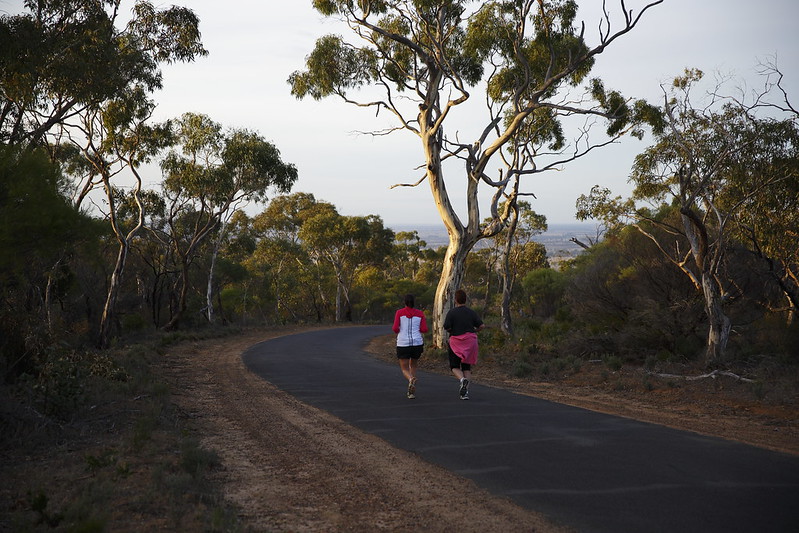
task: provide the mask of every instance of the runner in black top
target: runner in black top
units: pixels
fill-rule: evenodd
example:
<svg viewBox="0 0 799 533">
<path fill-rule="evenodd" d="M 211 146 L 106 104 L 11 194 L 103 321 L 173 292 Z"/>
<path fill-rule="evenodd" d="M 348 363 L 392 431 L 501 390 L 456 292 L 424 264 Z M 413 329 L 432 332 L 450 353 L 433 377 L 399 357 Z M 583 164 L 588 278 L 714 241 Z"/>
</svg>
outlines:
<svg viewBox="0 0 799 533">
<path fill-rule="evenodd" d="M 445 318 L 443 328 L 450 333 L 450 342 L 448 342 L 448 351 L 450 368 L 455 377 L 459 379 L 459 391 L 460 399 L 469 400 L 468 389 L 471 376 L 472 363 L 467 363 L 453 351 L 451 344 L 453 341 L 452 337 L 457 337 L 470 333 L 475 333 L 483 329 L 484 323 L 472 309 L 466 306 L 466 292 L 459 288 L 455 293 L 455 307 L 450 310 Z M 473 340 L 475 357 L 476 362 L 477 341 L 475 336 Z"/>
</svg>

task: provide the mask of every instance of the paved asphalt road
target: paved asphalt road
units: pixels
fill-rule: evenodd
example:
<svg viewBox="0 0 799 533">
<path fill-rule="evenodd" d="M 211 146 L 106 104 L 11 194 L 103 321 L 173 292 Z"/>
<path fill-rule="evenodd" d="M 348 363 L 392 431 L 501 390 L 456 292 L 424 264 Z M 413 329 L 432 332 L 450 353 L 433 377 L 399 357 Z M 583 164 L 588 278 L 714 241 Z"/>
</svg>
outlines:
<svg viewBox="0 0 799 533">
<path fill-rule="evenodd" d="M 482 487 L 581 532 L 643 533 L 664 532 L 732 533 L 799 532 L 799 457 L 763 450 L 759 448 L 567 406 L 480 385 L 478 366 L 468 401 L 459 401 L 454 377 L 425 373 L 420 374 L 416 400 L 407 400 L 400 370 L 365 353 L 362 349 L 371 338 L 391 332 L 389 325 L 329 329 L 283 337 L 257 344 L 242 355 L 248 368 L 283 390 L 399 447 L 470 479 Z"/>
</svg>

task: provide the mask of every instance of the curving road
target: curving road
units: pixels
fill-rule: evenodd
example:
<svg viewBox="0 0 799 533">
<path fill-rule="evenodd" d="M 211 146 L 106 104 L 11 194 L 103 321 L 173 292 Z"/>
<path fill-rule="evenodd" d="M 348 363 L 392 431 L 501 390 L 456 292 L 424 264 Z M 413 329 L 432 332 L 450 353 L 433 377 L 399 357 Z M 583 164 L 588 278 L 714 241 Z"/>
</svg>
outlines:
<svg viewBox="0 0 799 533">
<path fill-rule="evenodd" d="M 522 507 L 546 514 L 553 521 L 583 532 L 636 533 L 673 532 L 799 532 L 799 457 L 572 407 L 481 385 L 477 368 L 469 402 L 458 400 L 457 383 L 453 377 L 427 373 L 420 374 L 416 400 L 405 399 L 405 382 L 397 366 L 387 364 L 362 351 L 371 338 L 391 332 L 389 326 L 366 326 L 322 330 L 277 338 L 253 346 L 241 356 L 249 369 L 288 393 L 394 445 L 470 479 L 490 492 L 509 498 Z"/>
</svg>

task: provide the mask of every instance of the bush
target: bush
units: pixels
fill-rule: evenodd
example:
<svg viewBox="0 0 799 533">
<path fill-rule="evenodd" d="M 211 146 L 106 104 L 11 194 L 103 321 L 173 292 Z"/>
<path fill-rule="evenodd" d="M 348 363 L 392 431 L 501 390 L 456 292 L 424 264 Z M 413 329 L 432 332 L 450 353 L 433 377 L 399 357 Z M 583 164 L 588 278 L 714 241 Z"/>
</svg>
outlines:
<svg viewBox="0 0 799 533">
<path fill-rule="evenodd" d="M 533 373 L 533 365 L 531 365 L 529 361 L 525 361 L 524 359 L 518 359 L 513 363 L 513 367 L 511 369 L 511 375 L 518 378 L 525 378 L 530 377 Z"/>
<path fill-rule="evenodd" d="M 616 371 L 620 371 L 623 365 L 623 362 L 621 358 L 615 355 L 606 355 L 603 359 L 604 364 L 611 370 Z"/>
</svg>

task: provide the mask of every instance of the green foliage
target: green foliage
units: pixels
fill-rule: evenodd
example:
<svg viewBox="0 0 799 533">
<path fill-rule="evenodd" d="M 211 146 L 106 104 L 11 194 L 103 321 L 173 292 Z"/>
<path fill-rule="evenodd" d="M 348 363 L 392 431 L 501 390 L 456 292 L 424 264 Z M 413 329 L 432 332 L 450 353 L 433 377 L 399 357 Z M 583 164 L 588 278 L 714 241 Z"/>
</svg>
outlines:
<svg viewBox="0 0 799 533">
<path fill-rule="evenodd" d="M 4 44 L 0 50 L 0 82 L 5 110 L 0 117 L 0 139 L 15 145 L 28 142 L 38 143 L 48 129 L 70 117 L 72 110 L 96 106 L 123 93 L 129 88 L 139 85 L 149 92 L 161 87 L 162 77 L 158 65 L 164 62 L 190 61 L 207 53 L 200 41 L 199 20 L 191 10 L 176 6 L 160 9 L 145 1 L 136 2 L 132 19 L 121 28 L 117 27 L 118 2 L 98 2 L 86 0 L 69 0 L 64 2 L 26 1 L 27 12 L 17 15 L 0 17 L 0 35 Z"/>
<path fill-rule="evenodd" d="M 548 268 L 539 268 L 527 272 L 522 281 L 523 286 L 528 299 L 530 312 L 535 315 L 545 317 L 553 315 L 561 305 L 562 300 L 566 286 L 566 276 L 561 272 Z"/>
<path fill-rule="evenodd" d="M 74 242 L 80 237 L 84 218 L 70 206 L 68 201 L 61 194 L 65 184 L 58 167 L 52 164 L 43 150 L 26 151 L 9 146 L 0 146 L 0 233 L 0 271 L 5 275 L 29 269 L 32 263 L 55 261 L 64 249 L 64 243 Z M 11 279 L 5 279 L 3 283 L 10 283 Z"/>
<path fill-rule="evenodd" d="M 74 209 L 62 195 L 64 180 L 57 166 L 51 163 L 43 150 L 25 150 L 11 146 L 0 146 L 0 285 L 4 290 L 0 303 L 0 369 L 7 380 L 26 372 L 36 373 L 36 361 L 51 342 L 52 329 L 65 315 L 47 307 L 47 301 L 62 301 L 71 295 L 76 281 L 76 268 L 80 261 L 76 256 L 89 255 L 90 250 L 84 246 L 87 241 L 97 236 L 95 228 L 88 218 Z M 43 320 L 49 314 L 49 324 Z"/>
<path fill-rule="evenodd" d="M 64 519 L 62 512 L 49 510 L 49 498 L 43 490 L 40 489 L 35 491 L 29 491 L 27 497 L 27 502 L 31 510 L 37 514 L 36 525 L 42 524 L 51 528 L 55 528 L 59 526 Z"/>
<path fill-rule="evenodd" d="M 291 92 L 298 98 L 309 96 L 317 100 L 336 94 L 344 94 L 347 90 L 360 88 L 372 80 L 372 73 L 376 68 L 374 55 L 368 51 L 355 49 L 347 45 L 340 36 L 328 35 L 317 40 L 314 50 L 307 58 L 307 72 L 293 72 L 288 81 L 292 88 Z"/>
<path fill-rule="evenodd" d="M 35 400 L 43 412 L 56 418 L 67 419 L 86 402 L 88 389 L 96 379 L 104 380 L 125 381 L 131 377 L 105 354 L 93 352 L 78 352 L 62 346 L 52 345 L 44 351 L 42 359 L 36 361 L 35 375 L 25 375 L 35 395 Z"/>
</svg>

